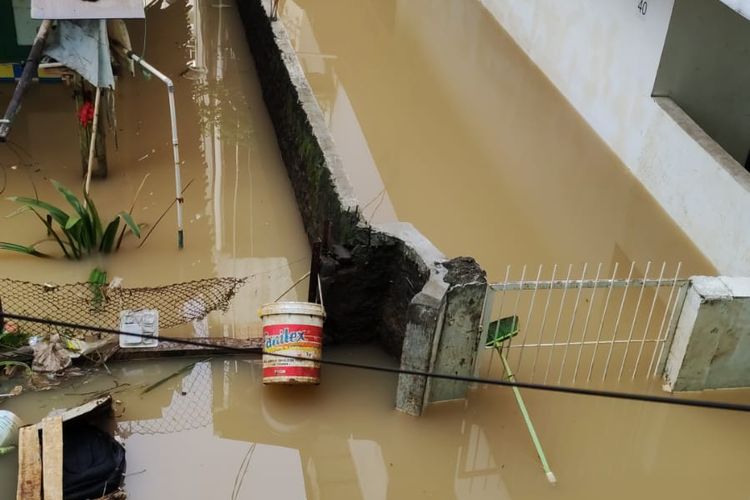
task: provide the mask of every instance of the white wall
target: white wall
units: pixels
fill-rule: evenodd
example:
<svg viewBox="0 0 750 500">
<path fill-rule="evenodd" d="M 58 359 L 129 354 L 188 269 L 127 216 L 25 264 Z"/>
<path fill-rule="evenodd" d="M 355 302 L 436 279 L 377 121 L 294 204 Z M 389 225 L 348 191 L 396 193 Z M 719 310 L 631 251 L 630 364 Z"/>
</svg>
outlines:
<svg viewBox="0 0 750 500">
<path fill-rule="evenodd" d="M 668 27 L 674 0 L 649 0 L 645 16 L 638 8 L 640 0 L 480 0 L 508 32 L 630 169 L 679 225 L 723 274 L 750 275 L 750 175 L 706 136 L 685 116 L 675 111 L 680 123 L 651 97 L 652 90 Z"/>
</svg>

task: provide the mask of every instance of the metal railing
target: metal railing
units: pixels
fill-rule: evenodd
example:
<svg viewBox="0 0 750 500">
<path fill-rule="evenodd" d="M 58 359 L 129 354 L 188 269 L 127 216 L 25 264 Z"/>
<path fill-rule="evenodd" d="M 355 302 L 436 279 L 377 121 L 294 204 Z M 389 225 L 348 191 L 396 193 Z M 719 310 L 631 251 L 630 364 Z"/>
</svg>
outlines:
<svg viewBox="0 0 750 500">
<path fill-rule="evenodd" d="M 602 264 L 560 267 L 556 265 L 547 270 L 539 265 L 530 275 L 528 266 L 522 266 L 519 279 L 511 280 L 514 275 L 509 265 L 503 282 L 489 284 L 485 304 L 483 330 L 485 338 L 501 336 L 504 340 L 499 345 L 520 380 L 573 384 L 593 381 L 654 379 L 663 369 L 664 360 L 684 298 L 688 280 L 680 278 L 681 263 L 670 270 L 665 262 L 656 268 L 649 261 L 641 272 L 634 261 L 628 266 L 614 265 L 605 271 Z"/>
</svg>

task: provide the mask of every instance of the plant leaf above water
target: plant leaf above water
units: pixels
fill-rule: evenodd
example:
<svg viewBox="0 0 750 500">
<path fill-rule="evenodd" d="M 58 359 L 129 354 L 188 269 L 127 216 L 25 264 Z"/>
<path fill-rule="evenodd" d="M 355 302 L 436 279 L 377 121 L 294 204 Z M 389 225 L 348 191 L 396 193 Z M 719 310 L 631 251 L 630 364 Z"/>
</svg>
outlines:
<svg viewBox="0 0 750 500">
<path fill-rule="evenodd" d="M 43 253 L 38 251 L 30 246 L 26 246 L 12 243 L 4 242 L 0 242 L 0 249 L 10 251 L 32 255 L 38 257 L 50 257 Z"/>
<path fill-rule="evenodd" d="M 14 196 L 7 199 L 23 206 L 10 215 L 14 216 L 27 211 L 32 211 L 44 226 L 49 237 L 53 236 L 66 258 L 78 259 L 97 252 L 109 253 L 119 250 L 123 235 L 128 230 L 140 238 L 141 229 L 128 212 L 120 211 L 104 229 L 100 216 L 92 199 L 85 192 L 82 201 L 70 190 L 55 180 L 51 180 L 52 184 L 73 209 L 72 215 L 52 204 L 33 198 Z M 0 249 L 41 257 L 46 255 L 39 252 L 33 247 L 12 243 L 2 243 Z M 116 234 L 121 226 L 123 231 L 116 246 Z M 125 223 L 120 226 L 120 219 Z"/>
</svg>

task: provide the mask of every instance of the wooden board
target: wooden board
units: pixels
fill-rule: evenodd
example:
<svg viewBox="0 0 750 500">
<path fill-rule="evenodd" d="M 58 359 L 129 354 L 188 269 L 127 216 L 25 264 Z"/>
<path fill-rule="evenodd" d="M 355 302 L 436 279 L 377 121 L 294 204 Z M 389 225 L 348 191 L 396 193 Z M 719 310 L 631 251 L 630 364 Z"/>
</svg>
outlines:
<svg viewBox="0 0 750 500">
<path fill-rule="evenodd" d="M 246 339 L 218 338 L 190 338 L 189 341 L 210 344 L 205 346 L 188 345 L 176 342 L 170 342 L 168 338 L 162 337 L 157 347 L 141 348 L 121 348 L 112 356 L 112 360 L 130 360 L 169 357 L 201 356 L 212 355 L 236 355 L 262 352 L 263 344 L 263 339 L 259 337 Z"/>
<path fill-rule="evenodd" d="M 42 445 L 43 482 L 44 500 L 63 500 L 63 433 L 62 425 L 63 421 L 61 416 L 56 417 L 50 417 L 43 420 Z"/>
<path fill-rule="evenodd" d="M 62 420 L 63 424 L 69 421 L 87 414 L 103 406 L 112 406 L 112 398 L 110 394 L 105 396 L 101 397 L 65 411 L 55 416 L 59 416 Z M 48 419 L 44 419 L 43 421 L 35 425 L 36 429 L 43 430 Z"/>
<path fill-rule="evenodd" d="M 19 470 L 17 492 L 17 500 L 41 500 L 42 480 L 42 469 L 41 454 L 38 431 L 36 426 L 27 426 L 21 428 L 19 432 Z"/>
<path fill-rule="evenodd" d="M 112 19 L 145 18 L 144 0 L 98 0 L 94 2 L 77 0 L 31 0 L 31 19 Z"/>
</svg>

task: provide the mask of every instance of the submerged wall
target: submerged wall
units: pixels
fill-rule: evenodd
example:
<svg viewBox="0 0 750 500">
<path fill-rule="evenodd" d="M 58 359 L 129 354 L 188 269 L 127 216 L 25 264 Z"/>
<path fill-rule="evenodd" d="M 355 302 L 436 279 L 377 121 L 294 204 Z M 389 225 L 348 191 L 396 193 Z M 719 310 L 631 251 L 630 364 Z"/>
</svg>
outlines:
<svg viewBox="0 0 750 500">
<path fill-rule="evenodd" d="M 606 2 L 589 0 L 551 1 L 547 0 L 480 0 L 510 35 L 628 167 L 682 229 L 722 273 L 740 275 L 750 274 L 750 253 L 736 251 L 750 246 L 750 174 L 668 99 L 653 99 L 652 92 L 664 45 L 674 1 L 611 0 Z"/>
<path fill-rule="evenodd" d="M 276 132 L 279 147 L 290 177 L 309 240 L 323 239 L 323 222 L 329 220 L 332 226 L 333 250 L 324 258 L 321 273 L 327 317 L 325 329 L 327 341 L 356 342 L 378 341 L 392 354 L 400 357 L 402 368 L 465 375 L 473 374 L 481 326 L 481 314 L 486 284 L 485 273 L 472 258 L 448 259 L 408 222 L 369 226 L 360 215 L 360 207 L 321 111 L 281 22 L 271 21 L 261 0 L 241 0 L 238 5 L 261 84 L 264 98 Z M 432 380 L 430 384 L 422 376 L 400 376 L 396 407 L 409 414 L 420 415 L 424 403 L 464 397 L 468 385 Z"/>
</svg>

